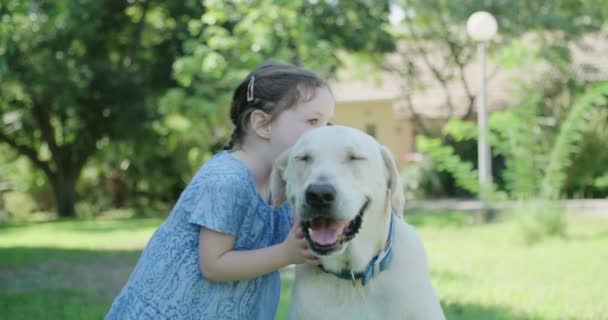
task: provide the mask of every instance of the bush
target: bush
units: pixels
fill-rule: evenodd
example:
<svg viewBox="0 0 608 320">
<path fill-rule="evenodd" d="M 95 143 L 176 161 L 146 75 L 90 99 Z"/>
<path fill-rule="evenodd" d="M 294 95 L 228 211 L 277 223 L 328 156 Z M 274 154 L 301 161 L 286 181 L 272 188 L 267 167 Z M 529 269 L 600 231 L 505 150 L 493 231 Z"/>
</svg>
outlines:
<svg viewBox="0 0 608 320">
<path fill-rule="evenodd" d="M 564 237 L 566 233 L 565 210 L 559 206 L 554 202 L 543 200 L 529 200 L 520 202 L 512 210 L 511 215 L 513 216 L 518 227 L 516 231 L 520 240 L 527 245 L 531 245 L 549 237 Z"/>
<path fill-rule="evenodd" d="M 402 165 L 400 173 L 403 181 L 404 191 L 407 199 L 423 199 L 429 197 L 437 196 L 442 194 L 443 190 L 442 182 L 432 160 L 428 157 L 421 157 L 420 159 L 414 162 L 409 162 Z"/>
<path fill-rule="evenodd" d="M 9 212 L 9 215 L 13 218 L 21 220 L 23 219 L 27 219 L 30 214 L 37 208 L 35 200 L 27 193 L 21 192 L 12 191 L 14 192 L 8 192 L 3 195 L 4 199 L 4 205 L 5 209 Z"/>
</svg>

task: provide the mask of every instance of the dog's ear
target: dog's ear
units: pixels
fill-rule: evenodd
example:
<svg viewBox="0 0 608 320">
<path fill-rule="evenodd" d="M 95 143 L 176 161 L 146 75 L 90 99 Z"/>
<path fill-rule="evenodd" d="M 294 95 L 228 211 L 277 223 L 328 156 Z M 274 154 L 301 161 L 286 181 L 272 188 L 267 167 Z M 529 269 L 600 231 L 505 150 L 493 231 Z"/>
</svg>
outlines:
<svg viewBox="0 0 608 320">
<path fill-rule="evenodd" d="M 402 181 L 395 161 L 393 156 L 389 149 L 384 146 L 379 147 L 386 167 L 389 174 L 389 179 L 388 184 L 390 189 L 391 199 L 391 205 L 392 209 L 397 216 L 401 218 L 403 214 L 405 206 L 405 198 Z"/>
<path fill-rule="evenodd" d="M 290 150 L 289 149 L 285 151 L 276 159 L 272 169 L 270 180 L 270 187 L 273 203 L 273 209 L 276 209 L 280 207 L 286 199 L 286 183 L 284 178 L 284 174 Z"/>
</svg>

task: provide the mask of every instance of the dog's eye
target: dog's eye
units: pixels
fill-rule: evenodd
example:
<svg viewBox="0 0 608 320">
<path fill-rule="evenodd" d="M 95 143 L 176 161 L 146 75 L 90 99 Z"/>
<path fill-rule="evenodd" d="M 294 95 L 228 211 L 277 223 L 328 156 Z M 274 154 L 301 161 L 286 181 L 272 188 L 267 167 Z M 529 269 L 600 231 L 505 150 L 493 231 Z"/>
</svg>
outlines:
<svg viewBox="0 0 608 320">
<path fill-rule="evenodd" d="M 298 156 L 295 157 L 295 159 L 296 161 L 307 162 L 310 160 L 310 156 L 306 154 Z"/>
<path fill-rule="evenodd" d="M 363 156 L 352 154 L 350 154 L 348 158 L 350 162 L 351 161 L 359 161 L 366 160 L 368 159 Z"/>
</svg>

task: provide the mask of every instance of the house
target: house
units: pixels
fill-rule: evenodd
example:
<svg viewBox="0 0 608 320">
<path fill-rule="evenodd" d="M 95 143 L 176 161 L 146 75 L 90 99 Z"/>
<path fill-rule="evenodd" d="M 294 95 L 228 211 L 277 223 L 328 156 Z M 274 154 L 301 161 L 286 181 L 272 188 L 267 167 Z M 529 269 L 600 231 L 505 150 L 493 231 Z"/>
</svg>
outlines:
<svg viewBox="0 0 608 320">
<path fill-rule="evenodd" d="M 423 92 L 411 93 L 411 110 L 408 106 L 400 77 L 394 73 L 384 72 L 377 74 L 370 70 L 368 78 L 359 78 L 353 77 L 347 72 L 338 72 L 337 78 L 330 82 L 336 101 L 336 111 L 333 123 L 355 127 L 362 130 L 373 136 L 381 143 L 387 146 L 398 159 L 406 160 L 409 154 L 416 152 L 415 136 L 422 133 L 415 123 L 415 113 L 427 127 L 436 132 L 452 117 L 461 117 L 466 114 L 469 104 L 469 100 L 464 91 L 459 88 L 459 84 L 455 83 L 449 86 L 452 104 L 454 108 L 450 111 L 446 105 L 445 92 L 438 82 L 428 81 L 431 85 Z M 488 105 L 490 110 L 500 110 L 509 104 L 509 91 L 505 89 L 505 80 L 498 75 L 489 82 L 487 94 Z M 470 65 L 467 69 L 466 76 L 470 79 L 474 79 L 476 65 Z M 477 86 L 469 80 L 472 92 L 476 96 Z M 474 106 L 470 119 L 476 119 L 476 106 Z"/>
<path fill-rule="evenodd" d="M 347 60 L 347 67 L 339 71 L 335 79 L 330 82 L 336 101 L 336 111 L 334 123 L 358 128 L 373 136 L 389 148 L 398 159 L 407 161 L 416 150 L 415 136 L 421 133 L 416 121 L 422 122 L 433 132 L 438 132 L 451 117 L 462 117 L 468 112 L 472 102 L 471 98 L 478 93 L 480 74 L 478 62 L 472 63 L 465 67 L 463 74 L 471 96 L 468 95 L 461 79 L 452 80 L 447 85 L 447 91 L 441 83 L 431 76 L 430 68 L 426 67 L 423 61 L 415 62 L 420 64 L 422 77 L 427 86 L 424 91 L 408 92 L 404 88 L 404 81 L 399 75 L 385 71 L 381 72 L 364 67 L 350 68 Z M 530 74 L 538 74 L 546 70 L 544 66 L 534 66 L 534 70 L 528 69 L 521 71 L 503 71 L 488 60 L 487 71 L 488 78 L 487 87 L 487 105 L 490 112 L 503 109 L 517 102 L 517 83 L 531 78 Z M 580 70 L 579 78 L 587 80 L 608 80 L 608 61 L 601 58 L 608 56 L 608 43 L 603 37 L 601 42 L 594 36 L 590 36 L 582 41 L 593 46 L 594 51 L 576 46 L 571 46 L 575 70 Z M 392 54 L 385 57 L 391 64 L 400 63 L 399 55 Z M 477 104 L 472 104 L 472 113 L 466 118 L 474 122 L 477 117 Z M 446 92 L 450 93 L 451 109 L 446 102 Z M 597 72 L 586 71 L 589 65 L 593 65 Z M 441 57 L 430 57 L 437 60 Z"/>
</svg>

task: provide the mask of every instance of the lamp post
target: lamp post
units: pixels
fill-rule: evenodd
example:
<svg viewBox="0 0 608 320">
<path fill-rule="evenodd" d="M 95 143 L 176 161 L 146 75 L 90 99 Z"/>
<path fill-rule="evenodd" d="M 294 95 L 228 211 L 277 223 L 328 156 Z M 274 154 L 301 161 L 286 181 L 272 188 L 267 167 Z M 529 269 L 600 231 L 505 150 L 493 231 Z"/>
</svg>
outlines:
<svg viewBox="0 0 608 320">
<path fill-rule="evenodd" d="M 479 11 L 472 14 L 467 21 L 467 31 L 470 37 L 478 42 L 478 53 L 480 61 L 480 85 L 477 103 L 479 135 L 478 144 L 478 167 L 480 190 L 482 201 L 486 207 L 487 201 L 488 190 L 491 186 L 492 182 L 491 158 L 490 149 L 488 141 L 488 115 L 486 101 L 486 72 L 485 68 L 486 52 L 486 45 L 487 41 L 494 37 L 497 31 L 497 22 L 493 15 L 484 11 Z"/>
</svg>

